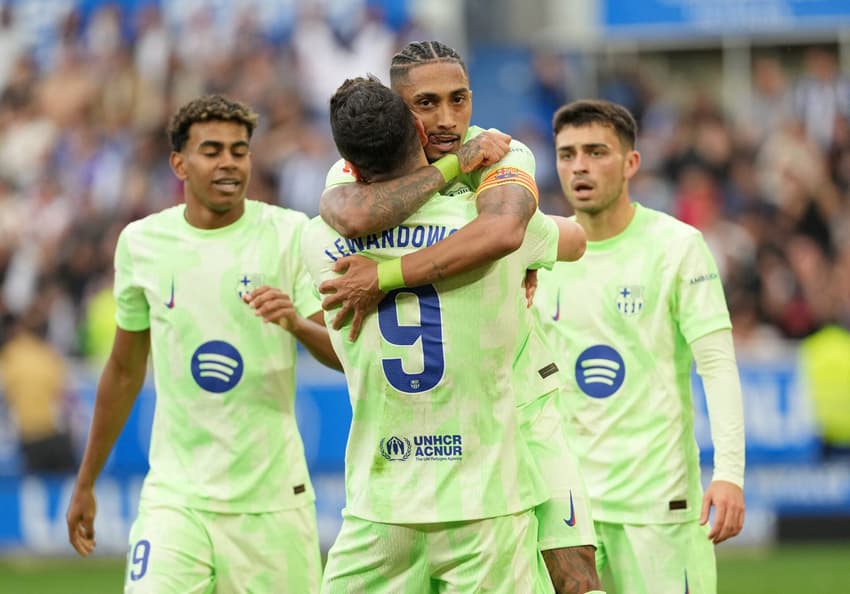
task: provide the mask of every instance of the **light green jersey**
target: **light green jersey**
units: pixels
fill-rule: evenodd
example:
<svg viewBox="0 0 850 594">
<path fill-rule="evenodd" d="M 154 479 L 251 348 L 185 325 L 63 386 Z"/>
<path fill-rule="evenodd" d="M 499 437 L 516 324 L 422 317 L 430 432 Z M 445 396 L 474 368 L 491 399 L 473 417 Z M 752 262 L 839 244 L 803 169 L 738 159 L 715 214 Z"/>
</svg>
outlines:
<svg viewBox="0 0 850 594">
<path fill-rule="evenodd" d="M 150 328 L 153 367 L 157 398 L 149 455 L 150 468 L 142 492 L 142 499 L 227 513 L 252 513 L 294 508 L 314 500 L 294 411 L 296 346 L 294 337 L 276 325 L 264 323 L 240 296 L 264 284 L 289 294 L 300 316 L 311 316 L 321 309 L 301 259 L 300 238 L 306 215 L 254 201 L 246 201 L 245 212 L 238 221 L 222 229 L 202 230 L 187 224 L 182 204 L 129 224 L 120 235 L 115 258 L 116 319 L 119 327 L 132 332 Z"/>
<path fill-rule="evenodd" d="M 347 327 L 330 335 L 346 372 L 353 414 L 346 456 L 346 489 L 348 514 L 367 520 L 392 523 L 426 523 L 480 519 L 515 513 L 546 500 L 546 489 L 519 430 L 512 367 L 519 340 L 524 298 L 522 279 L 529 265 L 550 265 L 556 259 L 558 232 L 555 223 L 537 212 L 529 224 L 522 248 L 488 266 L 428 286 L 391 291 L 381 303 L 377 313 L 367 317 L 356 343 L 349 342 Z M 302 246 L 308 269 L 317 283 L 334 276 L 331 266 L 339 258 L 356 252 L 380 260 L 398 257 L 445 238 L 476 215 L 473 201 L 437 194 L 401 226 L 355 240 L 345 240 L 317 217 L 305 229 Z"/>
<path fill-rule="evenodd" d="M 723 290 L 714 260 L 699 231 L 662 213 L 635 205 L 635 216 L 625 231 L 612 239 L 588 243 L 585 255 L 577 263 L 557 264 L 551 272 L 541 271 L 535 302 L 539 316 L 550 325 L 568 362 L 571 442 L 578 456 L 592 502 L 594 520 L 617 523 L 661 523 L 691 520 L 699 516 L 701 501 L 698 451 L 694 436 L 691 385 L 692 356 L 689 344 L 700 337 L 731 326 Z"/>
<path fill-rule="evenodd" d="M 550 341 L 540 329 L 534 315 L 527 309 L 520 314 L 521 335 L 520 346 L 515 363 L 517 387 L 517 405 L 523 405 L 558 388 L 562 381 L 561 365 L 555 363 Z M 509 151 L 501 160 L 491 166 L 460 175 L 443 190 L 442 194 L 468 200 L 477 192 L 481 181 L 505 168 L 515 168 L 527 175 L 529 179 L 533 179 L 536 171 L 536 162 L 532 151 L 521 142 L 512 139 Z M 333 186 L 356 182 L 355 178 L 343 159 L 339 159 L 331 168 L 326 177 L 326 189 Z M 478 126 L 470 126 L 464 139 L 464 143 L 485 131 Z M 465 223 L 478 215 L 473 207 L 467 213 L 470 217 Z"/>
</svg>

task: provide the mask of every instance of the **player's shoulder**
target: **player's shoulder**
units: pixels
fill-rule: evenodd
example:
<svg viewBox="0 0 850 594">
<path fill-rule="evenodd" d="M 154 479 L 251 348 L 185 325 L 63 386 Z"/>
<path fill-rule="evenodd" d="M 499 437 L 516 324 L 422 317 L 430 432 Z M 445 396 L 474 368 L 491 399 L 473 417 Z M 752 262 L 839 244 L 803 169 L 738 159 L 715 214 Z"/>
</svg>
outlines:
<svg viewBox="0 0 850 594">
<path fill-rule="evenodd" d="M 315 216 L 307 219 L 307 220 L 304 224 L 302 237 L 319 237 L 337 233 L 318 215 Z"/>
<path fill-rule="evenodd" d="M 129 237 L 142 237 L 153 232 L 156 232 L 180 222 L 183 218 L 184 204 L 178 204 L 135 220 L 127 224 L 122 231 L 122 235 Z"/>
<path fill-rule="evenodd" d="M 665 243 L 675 243 L 686 240 L 701 238 L 703 234 L 698 229 L 689 224 L 682 221 L 667 213 L 640 205 L 636 202 L 635 206 L 637 210 L 636 215 L 643 221 L 642 225 L 647 232 L 646 236 L 652 237 Z"/>
<path fill-rule="evenodd" d="M 329 188 L 336 185 L 352 183 L 357 181 L 351 168 L 348 164 L 345 159 L 339 158 L 330 168 L 326 176 L 325 184 L 325 188 Z"/>
<path fill-rule="evenodd" d="M 246 200 L 246 213 L 259 224 L 270 224 L 290 226 L 293 225 L 303 225 L 309 218 L 304 212 L 277 205 L 254 200 Z"/>
<path fill-rule="evenodd" d="M 525 144 L 512 136 L 509 148 L 509 154 L 513 154 L 527 156 L 533 159 L 534 156 L 530 148 Z M 466 135 L 465 142 L 477 136 L 486 131 L 490 131 L 503 132 L 495 128 L 490 128 L 486 130 L 476 125 L 470 125 Z"/>
</svg>

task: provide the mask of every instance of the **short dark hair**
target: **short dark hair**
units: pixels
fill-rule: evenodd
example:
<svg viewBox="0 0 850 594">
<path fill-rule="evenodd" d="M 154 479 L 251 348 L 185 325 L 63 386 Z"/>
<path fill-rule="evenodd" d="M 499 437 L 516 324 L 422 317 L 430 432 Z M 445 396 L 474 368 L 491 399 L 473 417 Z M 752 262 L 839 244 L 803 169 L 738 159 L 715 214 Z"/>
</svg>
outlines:
<svg viewBox="0 0 850 594">
<path fill-rule="evenodd" d="M 173 151 L 178 152 L 183 149 L 188 139 L 191 126 L 195 123 L 213 121 L 232 121 L 244 125 L 249 139 L 257 125 L 258 115 L 246 105 L 237 101 L 231 100 L 220 95 L 207 95 L 195 99 L 182 106 L 172 118 L 169 124 L 167 133 Z"/>
<path fill-rule="evenodd" d="M 365 181 L 374 181 L 375 176 L 386 176 L 399 173 L 415 152 L 422 150 L 413 115 L 401 97 L 374 77 L 347 79 L 337 90 L 330 101 L 330 122 L 334 141 L 341 156 L 356 167 Z"/>
<path fill-rule="evenodd" d="M 438 41 L 420 41 L 409 43 L 400 51 L 393 56 L 390 68 L 390 83 L 394 90 L 406 80 L 409 70 L 417 66 L 437 62 L 455 63 L 460 65 L 468 79 L 468 72 L 465 64 L 458 53 L 450 47 Z"/>
<path fill-rule="evenodd" d="M 554 135 L 558 134 L 563 127 L 583 127 L 595 123 L 612 128 L 617 135 L 622 146 L 629 150 L 634 149 L 637 132 L 637 124 L 631 113 L 624 106 L 605 100 L 579 100 L 567 104 L 558 109 L 554 115 L 552 122 Z"/>
</svg>

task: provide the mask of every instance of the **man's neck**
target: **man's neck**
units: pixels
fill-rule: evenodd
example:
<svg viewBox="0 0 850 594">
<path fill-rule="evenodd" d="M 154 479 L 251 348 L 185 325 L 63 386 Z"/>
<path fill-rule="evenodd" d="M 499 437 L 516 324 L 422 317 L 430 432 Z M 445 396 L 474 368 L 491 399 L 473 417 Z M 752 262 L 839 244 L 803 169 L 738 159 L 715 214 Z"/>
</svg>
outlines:
<svg viewBox="0 0 850 594">
<path fill-rule="evenodd" d="M 198 205 L 191 205 L 187 203 L 184 212 L 184 217 L 189 224 L 194 227 L 208 230 L 222 228 L 231 225 L 241 218 L 245 211 L 245 202 L 243 201 L 226 212 L 217 212 Z"/>
<path fill-rule="evenodd" d="M 628 195 L 623 195 L 608 208 L 593 214 L 581 212 L 576 212 L 576 221 L 582 226 L 585 231 L 588 241 L 602 241 L 617 236 L 625 230 L 631 222 L 635 214 L 635 205 L 629 200 Z"/>
<path fill-rule="evenodd" d="M 409 159 L 406 163 L 395 170 L 384 174 L 380 174 L 373 176 L 370 182 L 378 182 L 398 179 L 429 165 L 428 161 L 425 157 L 423 152 L 421 159 Z"/>
</svg>

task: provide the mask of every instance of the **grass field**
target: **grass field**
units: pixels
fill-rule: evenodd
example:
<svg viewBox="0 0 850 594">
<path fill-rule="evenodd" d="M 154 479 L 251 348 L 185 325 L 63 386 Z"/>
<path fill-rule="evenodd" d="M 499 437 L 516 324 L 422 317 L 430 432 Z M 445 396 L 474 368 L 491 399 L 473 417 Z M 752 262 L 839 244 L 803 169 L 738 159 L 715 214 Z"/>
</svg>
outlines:
<svg viewBox="0 0 850 594">
<path fill-rule="evenodd" d="M 850 542 L 842 545 L 833 544 L 784 546 L 765 550 L 722 549 L 718 557 L 719 577 L 719 594 L 850 594 Z M 0 558 L 0 594 L 114 594 L 122 591 L 123 565 L 120 559 L 94 559 L 84 560 L 73 558 L 48 560 Z"/>
</svg>

